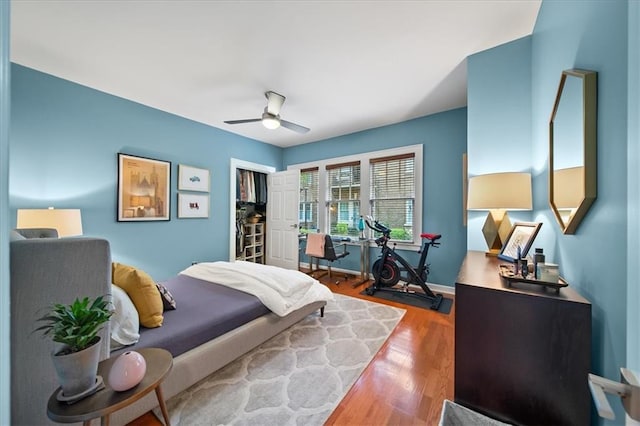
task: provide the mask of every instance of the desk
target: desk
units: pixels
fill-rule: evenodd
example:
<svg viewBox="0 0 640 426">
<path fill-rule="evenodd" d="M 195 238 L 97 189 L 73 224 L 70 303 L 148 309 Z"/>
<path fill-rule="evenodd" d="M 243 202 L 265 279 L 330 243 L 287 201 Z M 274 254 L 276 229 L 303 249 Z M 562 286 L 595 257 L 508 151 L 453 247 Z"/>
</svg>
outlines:
<svg viewBox="0 0 640 426">
<path fill-rule="evenodd" d="M 360 280 L 352 285 L 353 289 L 354 288 L 364 283 L 369 281 L 370 262 L 369 243 L 369 239 L 353 240 L 350 242 L 345 242 L 349 245 L 359 245 L 360 249 Z"/>
<path fill-rule="evenodd" d="M 47 415 L 51 420 L 61 423 L 70 423 L 83 422 L 84 426 L 90 425 L 92 419 L 100 417 L 102 425 L 108 426 L 110 414 L 137 401 L 153 390 L 155 391 L 166 425 L 171 425 L 161 388 L 162 381 L 171 370 L 173 363 L 172 355 L 164 349 L 152 348 L 144 348 L 137 350 L 146 360 L 146 372 L 142 381 L 131 389 L 121 392 L 114 391 L 109 385 L 107 380 L 110 369 L 117 357 L 115 356 L 100 362 L 97 374 L 103 377 L 105 384 L 105 388 L 73 404 L 58 401 L 56 397 L 61 388 L 56 389 L 49 399 L 47 407 Z"/>
</svg>

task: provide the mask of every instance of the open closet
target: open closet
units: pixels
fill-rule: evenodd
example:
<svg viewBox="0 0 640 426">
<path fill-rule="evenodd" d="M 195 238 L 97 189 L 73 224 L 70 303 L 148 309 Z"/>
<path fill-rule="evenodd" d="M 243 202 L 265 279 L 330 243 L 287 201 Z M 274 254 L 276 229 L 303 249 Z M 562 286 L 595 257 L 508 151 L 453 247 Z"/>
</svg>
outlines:
<svg viewBox="0 0 640 426">
<path fill-rule="evenodd" d="M 267 174 L 251 170 L 236 168 L 236 202 L 235 219 L 236 244 L 235 256 L 236 260 L 242 260 L 265 264 L 265 231 L 267 196 Z"/>
<path fill-rule="evenodd" d="M 298 268 L 298 232 L 299 220 L 298 216 L 299 206 L 300 179 L 298 169 L 276 172 L 275 167 L 267 166 L 235 159 L 231 159 L 230 168 L 230 214 L 229 261 L 243 260 L 271 265 L 294 270 Z"/>
<path fill-rule="evenodd" d="M 267 189 L 267 174 L 275 172 L 275 168 L 267 166 L 235 159 L 231 159 L 230 168 L 230 204 L 231 208 L 230 215 L 230 243 L 229 260 L 244 260 L 259 263 L 266 263 L 265 253 L 266 243 Z"/>
</svg>

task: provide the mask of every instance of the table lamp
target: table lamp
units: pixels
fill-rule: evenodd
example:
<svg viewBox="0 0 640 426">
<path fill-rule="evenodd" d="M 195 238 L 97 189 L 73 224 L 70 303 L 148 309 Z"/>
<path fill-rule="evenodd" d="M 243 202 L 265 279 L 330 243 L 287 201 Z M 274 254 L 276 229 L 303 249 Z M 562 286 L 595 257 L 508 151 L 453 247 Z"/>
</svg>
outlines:
<svg viewBox="0 0 640 426">
<path fill-rule="evenodd" d="M 500 251 L 510 232 L 512 226 L 506 210 L 532 210 L 532 196 L 531 175 L 527 173 L 507 172 L 481 175 L 473 177 L 469 180 L 467 210 L 488 210 L 489 213 L 482 229 L 489 250 L 486 254 L 497 255 Z"/>
<path fill-rule="evenodd" d="M 47 209 L 18 209 L 17 214 L 17 228 L 21 229 L 38 228 L 52 228 L 57 230 L 59 237 L 75 236 L 82 235 L 83 231 L 82 228 L 81 211 L 78 209 L 55 209 L 51 207 Z"/>
</svg>

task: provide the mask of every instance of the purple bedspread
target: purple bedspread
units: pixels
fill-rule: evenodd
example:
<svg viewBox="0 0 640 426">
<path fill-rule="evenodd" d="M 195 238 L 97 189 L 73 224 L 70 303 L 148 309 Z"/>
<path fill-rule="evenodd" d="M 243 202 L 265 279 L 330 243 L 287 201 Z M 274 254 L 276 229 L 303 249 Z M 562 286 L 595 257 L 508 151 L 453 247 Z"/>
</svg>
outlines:
<svg viewBox="0 0 640 426">
<path fill-rule="evenodd" d="M 176 302 L 177 309 L 164 312 L 164 321 L 161 327 L 149 329 L 140 326 L 140 339 L 138 343 L 113 351 L 111 355 L 116 355 L 127 351 L 147 347 L 157 347 L 167 349 L 175 357 L 189 350 L 270 312 L 255 296 L 220 285 L 182 275 L 178 275 L 162 283 L 171 292 Z"/>
</svg>

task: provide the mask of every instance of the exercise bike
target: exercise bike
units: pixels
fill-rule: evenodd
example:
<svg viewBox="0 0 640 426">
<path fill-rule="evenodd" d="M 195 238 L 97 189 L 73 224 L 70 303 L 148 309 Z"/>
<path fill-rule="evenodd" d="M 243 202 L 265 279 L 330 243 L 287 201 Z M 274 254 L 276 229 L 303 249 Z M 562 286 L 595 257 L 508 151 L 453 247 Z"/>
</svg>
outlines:
<svg viewBox="0 0 640 426">
<path fill-rule="evenodd" d="M 375 240 L 377 246 L 381 248 L 381 257 L 373 263 L 372 271 L 374 278 L 374 283 L 365 290 L 367 295 L 373 295 L 377 291 L 384 291 L 400 293 L 425 299 L 431 303 L 430 308 L 434 310 L 438 310 L 443 299 L 443 295 L 433 293 L 427 285 L 427 280 L 429 272 L 429 266 L 426 261 L 430 246 L 437 247 L 441 244 L 437 241 L 441 238 L 441 234 L 422 233 L 421 237 L 424 241 L 420 250 L 421 256 L 418 264 L 415 268 L 395 250 L 396 246 L 394 242 L 393 249 L 389 247 L 391 229 L 375 220 L 370 215 L 365 220 L 366 226 L 383 235 Z M 425 293 L 410 290 L 409 284 L 417 284 Z M 394 287 L 401 279 L 403 282 L 400 288 Z M 406 271 L 406 275 L 402 276 L 401 271 Z"/>
</svg>

